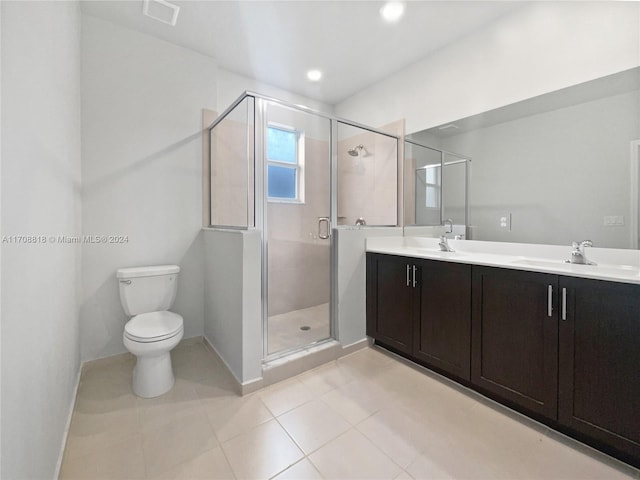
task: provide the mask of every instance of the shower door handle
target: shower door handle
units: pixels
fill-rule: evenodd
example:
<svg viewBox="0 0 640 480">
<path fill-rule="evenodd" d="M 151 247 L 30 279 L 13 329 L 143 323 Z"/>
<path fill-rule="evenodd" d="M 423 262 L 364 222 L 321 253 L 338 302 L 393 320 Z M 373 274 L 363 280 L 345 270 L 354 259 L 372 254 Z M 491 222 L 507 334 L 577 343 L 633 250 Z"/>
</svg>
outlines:
<svg viewBox="0 0 640 480">
<path fill-rule="evenodd" d="M 318 222 L 318 237 L 321 239 L 328 239 L 330 236 L 330 221 L 329 217 L 319 217 Z M 324 233 L 323 234 L 322 225 L 324 223 L 326 224 L 326 228 Z"/>
</svg>

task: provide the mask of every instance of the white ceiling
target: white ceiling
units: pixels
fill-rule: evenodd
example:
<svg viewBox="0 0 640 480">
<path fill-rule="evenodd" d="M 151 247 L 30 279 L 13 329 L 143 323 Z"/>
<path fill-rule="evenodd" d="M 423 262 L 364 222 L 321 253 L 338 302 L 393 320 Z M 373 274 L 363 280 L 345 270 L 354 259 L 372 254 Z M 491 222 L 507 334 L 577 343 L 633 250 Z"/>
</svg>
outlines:
<svg viewBox="0 0 640 480">
<path fill-rule="evenodd" d="M 425 57 L 430 53 L 482 27 L 525 3 L 521 1 L 408 1 L 404 18 L 395 24 L 387 24 L 380 19 L 379 11 L 384 1 L 171 1 L 182 8 L 175 28 L 142 15 L 142 1 L 82 1 L 83 12 L 213 57 L 221 68 L 333 105 L 366 87 Z M 306 79 L 306 71 L 315 67 L 325 72 L 322 81 L 314 84 Z"/>
</svg>

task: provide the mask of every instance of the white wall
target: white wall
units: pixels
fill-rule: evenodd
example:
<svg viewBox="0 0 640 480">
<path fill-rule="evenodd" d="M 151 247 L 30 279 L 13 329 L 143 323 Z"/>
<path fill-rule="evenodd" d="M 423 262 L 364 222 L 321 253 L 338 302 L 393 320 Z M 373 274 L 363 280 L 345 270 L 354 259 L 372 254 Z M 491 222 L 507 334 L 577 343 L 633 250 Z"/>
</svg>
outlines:
<svg viewBox="0 0 640 480">
<path fill-rule="evenodd" d="M 242 231 L 205 230 L 203 233 L 204 239 L 205 289 L 205 319 L 203 328 L 205 336 L 239 382 L 242 378 L 242 282 L 243 278 L 242 263 L 243 248 Z"/>
<path fill-rule="evenodd" d="M 202 264 L 202 240 L 200 232 L 202 217 L 202 168 L 201 117 L 203 108 L 216 109 L 217 66 L 213 59 L 93 17 L 82 15 L 82 72 L 83 232 L 88 235 L 127 235 L 128 243 L 112 245 L 84 245 L 83 250 L 82 359 L 99 358 L 125 351 L 122 341 L 122 330 L 127 319 L 120 305 L 115 272 L 118 267 L 172 263 L 181 266 L 176 302 L 172 309 L 184 317 L 186 338 L 203 334 L 204 310 L 204 276 Z"/>
<path fill-rule="evenodd" d="M 49 235 L 80 235 L 80 12 L 77 2 L 1 2 L 2 115 L 1 226 L 3 235 L 44 235 L 48 242 L 36 244 L 2 243 L 2 370 L 1 374 L 2 408 L 2 478 L 54 478 L 71 409 L 80 363 L 78 318 L 80 249 L 78 245 L 50 242 Z"/>
<path fill-rule="evenodd" d="M 2 371 L 2 309 L 0 306 L 0 376 Z M 0 173 L 2 170 L 2 120 L 0 114 Z M 0 112 L 2 112 L 2 62 L 0 61 Z M 0 5 L 0 53 L 2 50 L 2 9 Z M 2 425 L 2 383 L 0 379 L 0 425 Z M 2 252 L 0 247 L 0 297 L 1 299 L 2 285 L 2 277 L 1 273 L 2 269 Z M 2 478 L 2 463 L 1 459 L 2 451 L 2 436 L 0 433 L 0 478 Z M 0 211 L 1 213 L 2 203 L 1 199 L 2 195 L 2 183 L 0 179 Z M 0 238 L 2 235 L 3 230 L 2 227 L 2 223 L 0 220 Z M 1 52 L 0 54 L 0 58 L 1 60 Z"/>
<path fill-rule="evenodd" d="M 630 248 L 630 142 L 640 138 L 640 92 L 636 90 L 534 115 L 442 139 L 442 148 L 472 157 L 469 208 L 472 239 L 498 241 L 571 245 L 571 241 L 592 240 L 597 247 Z M 603 226 L 603 216 L 624 216 L 625 226 Z M 500 227 L 499 217 L 512 214 L 512 230 Z"/>
<path fill-rule="evenodd" d="M 230 230 L 208 229 L 203 232 L 204 244 L 205 286 L 207 293 L 205 297 L 205 312 L 204 335 L 225 363 L 239 384 L 247 384 L 262 377 L 261 361 L 263 348 L 262 340 L 261 277 L 261 239 L 260 232 L 255 230 Z"/>
<path fill-rule="evenodd" d="M 338 339 L 343 348 L 354 344 L 366 338 L 366 258 L 365 243 L 367 238 L 386 236 L 403 236 L 403 231 L 401 227 L 381 227 L 373 228 L 341 227 L 334 230 L 337 243 L 337 256 L 336 261 L 337 275 L 337 284 L 336 288 L 338 305 Z"/>
<path fill-rule="evenodd" d="M 410 133 L 486 111 L 501 106 L 640 65 L 640 2 L 532 2 L 480 30 L 438 51 L 415 64 L 364 90 L 335 106 L 335 113 L 339 116 L 372 125 L 381 125 L 399 118 L 406 118 L 406 132 Z"/>
<path fill-rule="evenodd" d="M 242 75 L 237 74 L 221 68 L 218 71 L 218 92 L 217 99 L 219 108 L 221 113 L 235 100 L 245 91 L 250 91 L 282 100 L 294 104 L 304 106 L 328 114 L 334 113 L 331 105 L 304 97 Z M 321 135 L 317 138 L 321 138 L 325 135 Z"/>
</svg>

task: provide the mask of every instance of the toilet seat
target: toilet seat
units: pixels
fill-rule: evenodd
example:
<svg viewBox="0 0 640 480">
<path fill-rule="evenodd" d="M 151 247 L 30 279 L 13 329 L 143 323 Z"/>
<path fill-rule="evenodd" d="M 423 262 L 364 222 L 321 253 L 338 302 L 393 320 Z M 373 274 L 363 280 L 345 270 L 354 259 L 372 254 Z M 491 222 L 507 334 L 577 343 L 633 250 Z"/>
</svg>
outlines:
<svg viewBox="0 0 640 480">
<path fill-rule="evenodd" d="M 135 316 L 128 321 L 125 326 L 124 333 L 125 337 L 134 342 L 147 343 L 157 342 L 171 338 L 183 332 L 183 319 L 181 315 L 168 311 L 158 311 L 140 314 Z"/>
</svg>

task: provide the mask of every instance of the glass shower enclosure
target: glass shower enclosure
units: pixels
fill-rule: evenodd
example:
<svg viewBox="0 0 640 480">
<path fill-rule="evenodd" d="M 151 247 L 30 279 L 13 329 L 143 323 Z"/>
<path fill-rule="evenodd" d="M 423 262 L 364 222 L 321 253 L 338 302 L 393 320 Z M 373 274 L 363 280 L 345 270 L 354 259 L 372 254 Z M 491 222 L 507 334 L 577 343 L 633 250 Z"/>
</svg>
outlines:
<svg viewBox="0 0 640 480">
<path fill-rule="evenodd" d="M 386 146 L 384 150 L 393 161 L 393 171 L 397 168 L 398 137 L 266 96 L 246 92 L 209 126 L 209 193 L 210 226 L 214 228 L 260 230 L 262 240 L 262 278 L 263 358 L 272 359 L 329 340 L 336 337 L 335 266 L 335 239 L 332 230 L 348 216 L 350 224 L 366 216 L 376 224 L 379 220 L 367 211 L 359 197 L 370 198 L 369 193 L 354 194 L 356 187 L 350 188 L 349 168 L 344 168 L 350 158 L 362 187 L 363 179 L 374 178 L 375 168 L 374 144 Z M 385 193 L 394 200 L 388 209 L 394 212 L 383 220 L 396 225 L 397 181 L 393 176 L 393 188 L 386 188 Z M 368 175 L 363 152 L 348 154 L 353 142 L 366 142 L 372 155 Z M 345 207 L 339 217 L 340 204 Z M 347 207 L 349 202 L 359 206 Z"/>
</svg>

